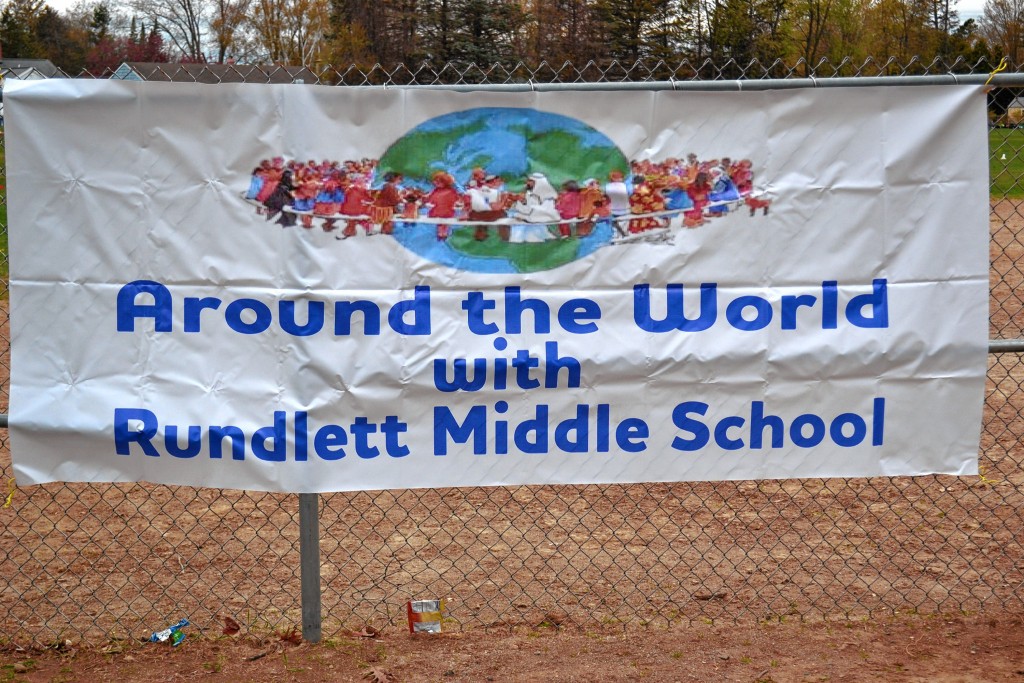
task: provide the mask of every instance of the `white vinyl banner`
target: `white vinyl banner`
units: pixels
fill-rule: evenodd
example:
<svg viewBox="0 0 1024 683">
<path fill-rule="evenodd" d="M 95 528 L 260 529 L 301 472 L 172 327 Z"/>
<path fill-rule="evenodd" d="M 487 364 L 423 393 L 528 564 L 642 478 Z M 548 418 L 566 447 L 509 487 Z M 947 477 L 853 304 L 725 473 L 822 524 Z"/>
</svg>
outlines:
<svg viewBox="0 0 1024 683">
<path fill-rule="evenodd" d="M 985 98 L 978 87 L 870 87 L 727 92 L 460 92 L 420 89 L 146 83 L 67 79 L 4 84 L 10 227 L 12 362 L 10 429 L 15 474 L 20 485 L 54 481 L 137 481 L 291 492 L 456 486 L 976 473 L 986 365 L 988 300 L 988 184 Z"/>
</svg>

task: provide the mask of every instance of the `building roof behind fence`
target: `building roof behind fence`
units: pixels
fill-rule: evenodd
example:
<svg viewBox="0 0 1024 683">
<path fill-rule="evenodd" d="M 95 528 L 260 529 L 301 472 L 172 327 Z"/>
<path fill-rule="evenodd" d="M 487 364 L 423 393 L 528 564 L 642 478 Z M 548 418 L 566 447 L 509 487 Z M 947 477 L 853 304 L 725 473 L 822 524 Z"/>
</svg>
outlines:
<svg viewBox="0 0 1024 683">
<path fill-rule="evenodd" d="M 0 70 L 14 75 L 14 77 L 20 78 L 24 75 L 30 74 L 33 70 L 45 78 L 63 77 L 64 75 L 49 59 L 26 59 L 14 58 L 0 60 Z"/>
</svg>

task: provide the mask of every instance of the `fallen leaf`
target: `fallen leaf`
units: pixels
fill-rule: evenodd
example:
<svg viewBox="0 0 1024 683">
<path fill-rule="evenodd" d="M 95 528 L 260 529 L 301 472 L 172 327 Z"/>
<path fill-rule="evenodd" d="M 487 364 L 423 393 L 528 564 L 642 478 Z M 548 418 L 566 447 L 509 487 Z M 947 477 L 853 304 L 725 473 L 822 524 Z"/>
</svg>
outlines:
<svg viewBox="0 0 1024 683">
<path fill-rule="evenodd" d="M 240 632 L 241 627 L 236 620 L 229 616 L 223 616 L 224 626 L 222 633 L 229 636 L 234 635 Z"/>
<path fill-rule="evenodd" d="M 363 677 L 373 683 L 391 683 L 396 680 L 391 673 L 377 667 L 375 667 L 368 670 Z"/>
<path fill-rule="evenodd" d="M 302 635 L 300 629 L 296 626 L 292 626 L 292 627 L 284 631 L 277 632 L 280 640 L 294 645 L 298 645 L 302 644 Z"/>
</svg>

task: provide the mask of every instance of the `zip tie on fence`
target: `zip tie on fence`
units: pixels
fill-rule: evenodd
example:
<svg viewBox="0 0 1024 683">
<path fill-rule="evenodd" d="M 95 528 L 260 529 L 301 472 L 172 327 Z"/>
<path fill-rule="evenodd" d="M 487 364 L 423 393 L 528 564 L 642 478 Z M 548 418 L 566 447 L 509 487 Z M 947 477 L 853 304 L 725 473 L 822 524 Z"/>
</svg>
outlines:
<svg viewBox="0 0 1024 683">
<path fill-rule="evenodd" d="M 984 466 L 979 465 L 978 469 L 979 483 L 994 486 L 1000 483 L 1000 480 L 995 480 L 988 478 L 985 474 L 985 470 Z"/>
<path fill-rule="evenodd" d="M 987 87 L 991 82 L 996 74 L 1006 70 L 1008 66 L 1007 62 L 1007 58 L 1003 56 L 1000 62 L 994 70 L 990 74 L 984 85 Z"/>
<path fill-rule="evenodd" d="M 14 478 L 9 478 L 8 483 L 8 493 L 6 497 L 4 505 L 3 504 L 2 509 L 6 509 L 11 506 L 13 497 L 16 490 L 16 483 Z"/>
</svg>

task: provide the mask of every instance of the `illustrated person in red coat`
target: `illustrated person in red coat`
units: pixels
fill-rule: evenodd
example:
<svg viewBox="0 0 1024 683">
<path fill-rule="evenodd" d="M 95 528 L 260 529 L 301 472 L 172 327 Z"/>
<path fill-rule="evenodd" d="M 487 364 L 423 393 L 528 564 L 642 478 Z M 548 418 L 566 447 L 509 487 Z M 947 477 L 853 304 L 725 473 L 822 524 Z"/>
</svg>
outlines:
<svg viewBox="0 0 1024 683">
<path fill-rule="evenodd" d="M 704 211 L 710 201 L 710 194 L 712 190 L 708 173 L 704 171 L 700 171 L 697 175 L 693 183 L 691 183 L 687 189 L 688 194 L 693 203 L 693 208 L 685 212 L 685 225 L 688 227 L 696 227 L 704 222 Z"/>
<path fill-rule="evenodd" d="M 579 186 L 574 180 L 568 180 L 563 183 L 561 192 L 556 201 L 556 207 L 562 219 L 575 219 L 581 217 L 582 207 L 582 198 Z M 560 238 L 565 239 L 570 238 L 572 231 L 572 223 L 561 223 L 558 228 Z"/>
<path fill-rule="evenodd" d="M 580 192 L 581 200 L 580 218 L 585 219 L 577 225 L 577 235 L 582 238 L 590 235 L 596 222 L 611 215 L 608 198 L 602 190 L 598 181 L 593 178 L 585 180 L 584 187 Z"/>
<path fill-rule="evenodd" d="M 367 216 L 372 200 L 365 179 L 360 176 L 355 176 L 350 179 L 350 183 L 344 194 L 344 199 L 341 204 L 339 213 L 345 216 Z M 360 220 L 346 220 L 346 226 L 338 239 L 356 236 L 356 225 L 363 227 L 364 233 L 369 233 L 369 222 L 366 217 Z"/>
<path fill-rule="evenodd" d="M 265 170 L 264 175 L 264 181 L 255 199 L 261 204 L 264 204 L 274 192 L 284 173 L 284 159 L 281 157 L 275 157 L 272 161 L 270 167 Z"/>
<path fill-rule="evenodd" d="M 443 218 L 448 219 L 455 218 L 460 206 L 460 197 L 455 187 L 455 179 L 449 174 L 442 171 L 436 171 L 432 177 L 433 190 L 424 199 L 424 203 L 430 207 L 427 216 L 429 218 Z M 437 224 L 436 228 L 438 241 L 446 240 L 450 231 L 450 226 L 446 224 Z"/>
<path fill-rule="evenodd" d="M 381 234 L 389 235 L 393 234 L 394 224 L 392 220 L 398 205 L 402 203 L 402 194 L 400 184 L 402 180 L 402 175 L 396 172 L 387 172 L 384 177 L 384 184 L 374 197 L 371 213 L 371 218 L 374 224 L 380 225 Z"/>
</svg>

